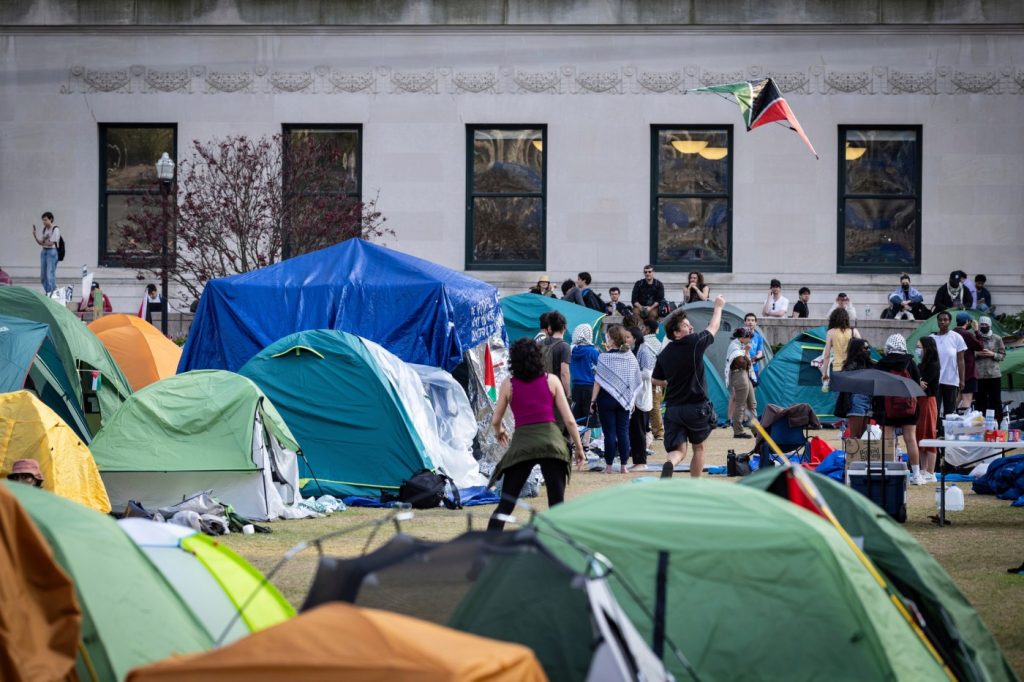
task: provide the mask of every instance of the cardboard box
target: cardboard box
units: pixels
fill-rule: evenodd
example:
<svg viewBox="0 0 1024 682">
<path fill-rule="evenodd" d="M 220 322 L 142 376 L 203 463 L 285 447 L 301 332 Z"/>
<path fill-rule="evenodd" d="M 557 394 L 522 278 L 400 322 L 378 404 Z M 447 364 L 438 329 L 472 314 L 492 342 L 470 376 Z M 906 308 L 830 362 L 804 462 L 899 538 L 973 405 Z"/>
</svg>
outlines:
<svg viewBox="0 0 1024 682">
<path fill-rule="evenodd" d="M 865 461 L 869 459 L 876 462 L 881 461 L 882 455 L 882 441 L 873 439 L 871 441 L 858 439 L 844 439 L 843 444 L 846 455 L 847 462 L 854 461 Z M 890 443 L 885 452 L 888 459 L 892 460 L 894 456 L 893 446 Z"/>
</svg>

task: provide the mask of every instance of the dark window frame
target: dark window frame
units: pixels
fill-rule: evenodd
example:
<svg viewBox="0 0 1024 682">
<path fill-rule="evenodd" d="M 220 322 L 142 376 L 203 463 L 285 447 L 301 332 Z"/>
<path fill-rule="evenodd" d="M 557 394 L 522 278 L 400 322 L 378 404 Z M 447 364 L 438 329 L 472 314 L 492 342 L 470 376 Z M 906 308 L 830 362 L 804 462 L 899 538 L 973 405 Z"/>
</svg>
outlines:
<svg viewBox="0 0 1024 682">
<path fill-rule="evenodd" d="M 466 125 L 466 185 L 465 270 L 498 271 L 529 271 L 546 269 L 547 212 L 548 124 L 493 124 L 479 123 Z M 541 209 L 541 240 L 539 261 L 494 261 L 476 262 L 473 257 L 474 199 L 478 197 L 514 197 L 539 198 Z M 475 134 L 476 130 L 508 130 L 513 131 L 540 130 L 543 152 L 541 156 L 541 192 L 474 192 L 474 152 Z"/>
<path fill-rule="evenodd" d="M 286 123 L 281 125 L 282 135 L 282 143 L 286 152 L 291 132 L 308 130 L 315 131 L 353 131 L 357 133 L 356 157 L 356 190 L 336 193 L 362 201 L 363 178 L 363 125 L 346 123 Z M 282 160 L 287 161 L 287 153 Z"/>
<path fill-rule="evenodd" d="M 154 164 L 153 170 L 153 185 L 144 188 L 107 190 L 107 142 L 109 129 L 116 128 L 157 129 L 170 128 L 172 132 L 172 149 L 167 150 L 175 164 L 175 180 L 177 175 L 178 124 L 170 122 L 158 123 L 112 122 L 98 123 L 98 173 L 99 177 L 98 188 L 98 265 L 104 267 L 121 267 L 125 265 L 117 254 L 108 252 L 108 196 L 141 196 L 159 192 L 158 181 Z M 159 255 L 154 253 L 153 258 L 158 259 Z"/>
<path fill-rule="evenodd" d="M 837 237 L 836 270 L 839 274 L 907 273 L 920 275 L 922 264 L 922 245 L 923 143 L 923 126 L 918 124 L 842 124 L 837 127 Z M 849 265 L 844 262 L 846 239 L 846 208 L 845 204 L 847 199 L 911 199 L 916 203 L 915 214 L 915 260 L 913 264 L 885 264 L 873 265 L 855 264 Z M 846 193 L 847 178 L 845 152 L 846 132 L 859 130 L 888 130 L 911 131 L 916 135 L 916 150 L 914 182 L 917 194 Z"/>
<path fill-rule="evenodd" d="M 733 213 L 734 175 L 734 126 L 730 124 L 696 124 L 681 123 L 677 124 L 651 124 L 650 161 L 650 201 L 649 262 L 658 270 L 668 272 L 687 272 L 691 271 L 732 273 L 733 269 L 734 232 Z M 724 264 L 680 263 L 668 263 L 658 259 L 658 201 L 666 199 L 687 199 L 724 198 L 727 203 L 728 232 L 727 237 L 727 256 Z M 659 150 L 659 141 L 661 132 L 675 130 L 708 130 L 725 131 L 727 140 L 727 156 L 730 160 L 727 172 L 727 191 L 720 193 L 691 193 L 659 192 L 660 157 Z"/>
</svg>

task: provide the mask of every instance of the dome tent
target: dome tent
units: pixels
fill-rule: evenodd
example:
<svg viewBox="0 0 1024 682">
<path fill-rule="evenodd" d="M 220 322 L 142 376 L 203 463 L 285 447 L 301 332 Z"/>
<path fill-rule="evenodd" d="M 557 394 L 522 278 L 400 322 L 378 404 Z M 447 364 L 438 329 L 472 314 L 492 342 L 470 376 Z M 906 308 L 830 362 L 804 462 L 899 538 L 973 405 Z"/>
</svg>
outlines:
<svg viewBox="0 0 1024 682">
<path fill-rule="evenodd" d="M 302 448 L 306 461 L 300 463 L 303 476 L 316 478 L 306 483 L 306 491 L 318 494 L 378 496 L 383 489 L 395 492 L 402 482 L 421 469 L 443 468 L 461 488 L 486 483 L 469 451 L 454 449 L 439 436 L 436 418 L 420 379 L 413 369 L 373 342 L 336 330 L 319 330 L 294 333 L 268 346 L 238 371 L 256 383 L 275 404 Z"/>
<path fill-rule="evenodd" d="M 583 324 L 590 326 L 593 331 L 595 340 L 600 339 L 601 327 L 601 320 L 605 317 L 604 313 L 571 302 L 530 293 L 501 297 L 501 308 L 510 342 L 525 337 L 533 338 L 540 332 L 539 319 L 541 314 L 550 311 L 556 311 L 564 315 L 567 321 L 566 334 L 567 340 L 571 338 L 572 333 L 576 326 Z"/>
<path fill-rule="evenodd" d="M 266 346 L 291 333 L 314 329 L 343 330 L 378 343 L 405 361 L 451 370 L 463 359 L 463 353 L 488 339 L 492 334 L 505 335 L 496 288 L 460 272 L 359 239 L 351 240 L 247 273 L 210 281 L 202 293 L 178 371 L 199 369 L 225 369 L 236 371 Z"/>
<path fill-rule="evenodd" d="M 92 450 L 114 507 L 121 508 L 133 499 L 152 509 L 173 505 L 197 491 L 210 490 L 219 501 L 232 505 L 240 515 L 259 520 L 271 520 L 280 517 L 286 505 L 292 504 L 298 491 L 297 443 L 274 406 L 252 381 L 231 372 L 211 370 L 185 373 L 156 382 L 133 395 L 95 438 Z"/>
<path fill-rule="evenodd" d="M 138 316 L 125 314 L 104 315 L 89 324 L 89 329 L 94 332 L 121 367 L 133 389 L 137 391 L 158 380 L 175 374 L 182 353 L 180 348 L 152 325 Z"/>
</svg>

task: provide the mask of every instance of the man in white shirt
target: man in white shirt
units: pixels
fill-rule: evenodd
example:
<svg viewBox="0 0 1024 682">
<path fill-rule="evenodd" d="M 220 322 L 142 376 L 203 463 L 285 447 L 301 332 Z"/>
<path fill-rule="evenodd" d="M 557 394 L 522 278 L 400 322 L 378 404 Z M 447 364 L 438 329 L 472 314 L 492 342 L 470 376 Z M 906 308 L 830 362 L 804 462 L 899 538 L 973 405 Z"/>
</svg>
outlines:
<svg viewBox="0 0 1024 682">
<path fill-rule="evenodd" d="M 846 293 L 840 292 L 837 296 L 834 303 L 830 308 L 826 316 L 826 318 L 830 316 L 833 311 L 840 307 L 846 309 L 850 319 L 851 324 L 855 323 L 857 316 L 856 309 Z"/>
<path fill-rule="evenodd" d="M 782 318 L 786 317 L 789 305 L 788 299 L 781 295 L 781 282 L 777 279 L 772 279 L 770 283 L 770 292 L 763 306 L 763 315 L 767 317 Z"/>
<path fill-rule="evenodd" d="M 938 417 L 940 425 L 944 415 L 956 413 L 959 392 L 964 388 L 965 366 L 964 355 L 967 349 L 967 345 L 961 335 L 950 330 L 951 317 L 948 311 L 941 311 L 937 317 L 938 331 L 932 335 L 936 342 L 939 357 L 940 367 L 939 392 L 937 396 L 938 408 Z"/>
</svg>

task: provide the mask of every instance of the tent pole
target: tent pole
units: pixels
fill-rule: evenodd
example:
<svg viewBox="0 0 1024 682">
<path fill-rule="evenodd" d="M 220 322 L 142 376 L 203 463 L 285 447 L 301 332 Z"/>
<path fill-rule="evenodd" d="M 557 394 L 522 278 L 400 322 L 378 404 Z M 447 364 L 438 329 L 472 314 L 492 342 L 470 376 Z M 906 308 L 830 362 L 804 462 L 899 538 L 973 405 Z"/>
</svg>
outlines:
<svg viewBox="0 0 1024 682">
<path fill-rule="evenodd" d="M 666 615 L 667 593 L 667 574 L 669 555 L 668 551 L 660 550 L 658 554 L 658 559 L 656 579 L 656 590 L 652 648 L 655 655 L 659 660 L 664 661 L 663 652 L 664 648 Z"/>
</svg>

